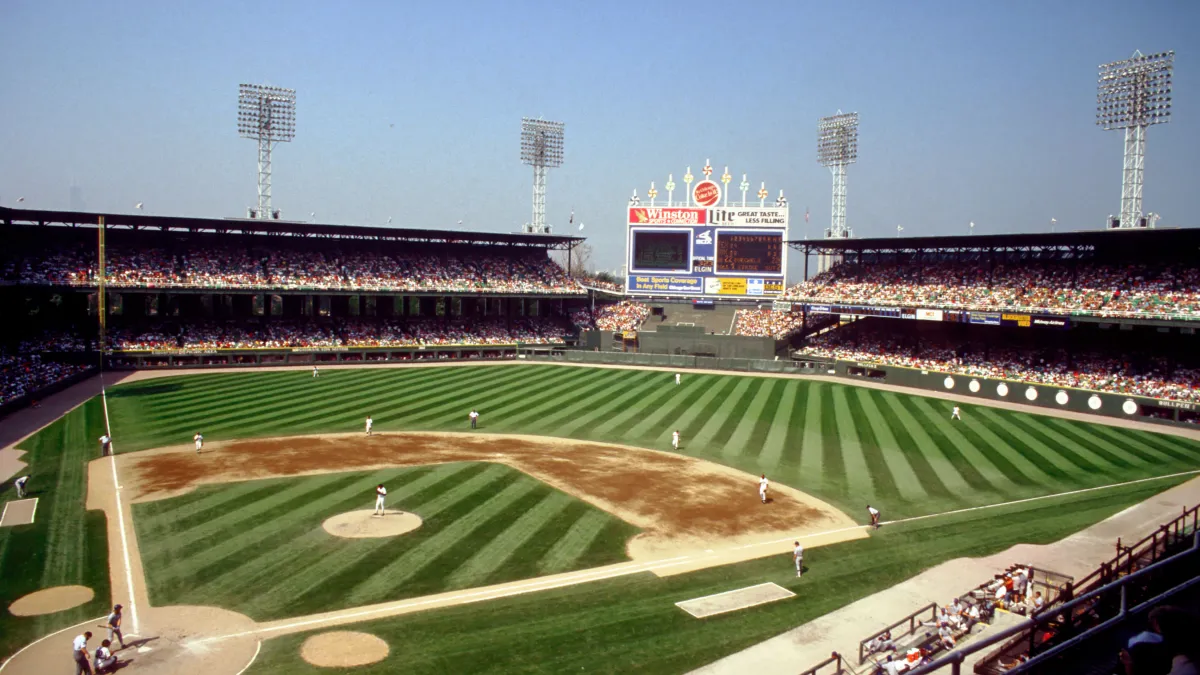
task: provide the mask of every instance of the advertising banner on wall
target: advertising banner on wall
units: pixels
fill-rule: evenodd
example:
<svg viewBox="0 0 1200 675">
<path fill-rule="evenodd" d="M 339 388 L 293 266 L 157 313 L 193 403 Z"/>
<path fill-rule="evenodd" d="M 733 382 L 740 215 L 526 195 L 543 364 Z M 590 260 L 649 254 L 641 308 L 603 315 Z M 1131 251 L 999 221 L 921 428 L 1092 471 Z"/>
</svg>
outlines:
<svg viewBox="0 0 1200 675">
<path fill-rule="evenodd" d="M 943 321 L 943 311 L 938 309 L 916 309 L 916 320 L 937 321 Z"/>
</svg>

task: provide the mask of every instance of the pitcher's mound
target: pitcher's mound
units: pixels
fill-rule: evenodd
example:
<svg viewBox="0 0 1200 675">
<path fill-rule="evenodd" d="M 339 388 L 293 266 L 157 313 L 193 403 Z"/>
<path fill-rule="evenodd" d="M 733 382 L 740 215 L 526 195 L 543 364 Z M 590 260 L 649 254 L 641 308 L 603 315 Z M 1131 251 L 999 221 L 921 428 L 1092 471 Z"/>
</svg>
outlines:
<svg viewBox="0 0 1200 675">
<path fill-rule="evenodd" d="M 348 631 L 335 631 L 315 635 L 308 638 L 302 643 L 300 650 L 301 657 L 307 662 L 318 667 L 343 668 L 367 665 L 381 661 L 389 655 L 389 646 L 384 640 L 367 633 Z"/>
<path fill-rule="evenodd" d="M 324 521 L 323 528 L 332 535 L 348 538 L 373 538 L 397 536 L 415 530 L 423 523 L 420 517 L 411 513 L 395 510 L 388 510 L 384 516 L 375 516 L 373 510 L 361 510 L 339 514 Z"/>
<path fill-rule="evenodd" d="M 69 609 L 86 603 L 92 600 L 94 596 L 93 590 L 83 586 L 72 585 L 48 588 L 28 594 L 18 599 L 9 606 L 10 613 L 17 616 L 31 616 L 49 614 Z"/>
</svg>

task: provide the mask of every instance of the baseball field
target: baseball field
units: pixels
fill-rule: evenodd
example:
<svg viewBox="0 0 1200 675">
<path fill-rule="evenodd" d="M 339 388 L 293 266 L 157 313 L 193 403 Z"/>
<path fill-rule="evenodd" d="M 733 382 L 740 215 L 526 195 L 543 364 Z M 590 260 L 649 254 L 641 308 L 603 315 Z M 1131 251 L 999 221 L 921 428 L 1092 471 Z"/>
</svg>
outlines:
<svg viewBox="0 0 1200 675">
<path fill-rule="evenodd" d="M 684 372 L 681 385 L 666 371 L 523 364 L 353 369 L 258 371 L 157 376 L 117 385 L 77 408 L 22 443 L 38 504 L 34 524 L 0 528 L 0 595 L 7 603 L 42 589 L 75 585 L 92 589 L 93 599 L 56 613 L 0 617 L 0 653 L 10 655 L 43 635 L 97 618 L 131 586 L 148 628 L 162 607 L 215 606 L 226 613 L 164 619 L 183 638 L 134 658 L 128 673 L 153 665 L 180 673 L 226 643 L 245 645 L 218 660 L 233 675 L 253 659 L 246 673 L 320 672 L 309 638 L 334 628 L 372 635 L 387 658 L 354 669 L 363 673 L 408 672 L 683 672 L 784 631 L 955 557 L 991 554 L 1018 543 L 1052 542 L 1188 479 L 1200 466 L 1200 441 L 1106 424 L 962 402 L 962 421 L 950 421 L 951 401 L 822 380 Z M 421 525 L 404 535 L 353 538 L 334 536 L 324 525 L 329 518 L 371 508 L 377 483 L 389 486 L 388 507 L 416 515 Z M 673 603 L 770 581 L 795 592 L 797 597 L 699 621 Z M 791 566 L 791 539 L 807 536 L 806 576 L 798 580 Z M 117 459 L 97 459 L 96 440 L 108 426 L 114 436 Z M 873 533 L 862 527 L 869 502 L 891 523 Z M 772 480 L 771 503 L 758 502 L 758 475 Z M 195 454 L 190 439 L 198 431 L 207 439 L 204 452 Z M 3 672 L 29 672 L 19 656 Z M 479 429 L 469 430 L 467 412 L 480 412 Z M 367 414 L 374 418 L 374 436 L 362 432 Z M 674 429 L 683 437 L 678 453 L 670 447 Z"/>
</svg>

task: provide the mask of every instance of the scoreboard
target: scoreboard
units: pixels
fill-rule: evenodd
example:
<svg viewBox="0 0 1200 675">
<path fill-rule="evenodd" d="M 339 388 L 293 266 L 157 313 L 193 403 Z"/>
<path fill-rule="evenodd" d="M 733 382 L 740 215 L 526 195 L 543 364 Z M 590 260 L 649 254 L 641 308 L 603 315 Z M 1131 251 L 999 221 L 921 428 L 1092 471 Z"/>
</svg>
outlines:
<svg viewBox="0 0 1200 675">
<path fill-rule="evenodd" d="M 781 295 L 785 285 L 788 217 L 788 207 L 656 207 L 630 206 L 628 210 L 627 263 L 627 294 L 690 297 L 767 298 Z"/>
</svg>

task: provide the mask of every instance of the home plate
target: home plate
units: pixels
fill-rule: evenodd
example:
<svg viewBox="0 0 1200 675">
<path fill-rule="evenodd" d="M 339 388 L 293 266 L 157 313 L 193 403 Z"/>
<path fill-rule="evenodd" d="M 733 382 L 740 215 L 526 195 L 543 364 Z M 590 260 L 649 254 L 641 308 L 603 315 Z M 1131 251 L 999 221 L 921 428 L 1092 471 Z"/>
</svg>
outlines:
<svg viewBox="0 0 1200 675">
<path fill-rule="evenodd" d="M 148 653 L 154 650 L 152 649 L 154 648 L 144 646 L 137 648 L 137 653 L 142 654 Z"/>
<path fill-rule="evenodd" d="M 37 498 L 33 498 L 6 502 L 0 518 L 0 527 L 12 526 L 29 524 L 33 523 L 38 500 Z"/>
<path fill-rule="evenodd" d="M 674 603 L 679 607 L 696 618 L 702 618 L 789 598 L 794 597 L 794 593 L 772 582 Z"/>
</svg>

